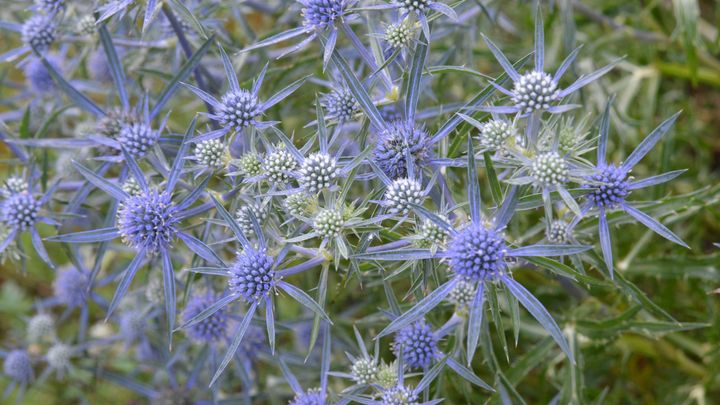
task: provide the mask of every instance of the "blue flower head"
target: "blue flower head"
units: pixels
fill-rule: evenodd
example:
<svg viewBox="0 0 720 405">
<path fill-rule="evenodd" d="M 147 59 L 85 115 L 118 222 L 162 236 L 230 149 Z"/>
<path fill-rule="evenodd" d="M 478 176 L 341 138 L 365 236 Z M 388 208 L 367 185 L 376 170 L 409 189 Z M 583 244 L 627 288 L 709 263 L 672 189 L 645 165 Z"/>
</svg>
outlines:
<svg viewBox="0 0 720 405">
<path fill-rule="evenodd" d="M 259 301 L 269 293 L 275 282 L 274 259 L 263 251 L 247 251 L 240 254 L 235 262 L 229 269 L 230 276 L 228 283 L 230 290 L 234 293 L 242 296 L 249 301 Z"/>
<path fill-rule="evenodd" d="M 606 105 L 601 121 L 597 153 L 597 163 L 594 168 L 594 174 L 586 177 L 587 183 L 582 184 L 582 188 L 589 189 L 587 201 L 581 209 L 585 212 L 593 210 L 598 212 L 598 227 L 601 250 L 611 278 L 614 276 L 614 269 L 611 234 L 607 217 L 608 212 L 612 210 L 621 210 L 656 233 L 669 240 L 684 247 L 689 247 L 686 243 L 660 222 L 638 209 L 631 202 L 625 201 L 631 191 L 664 183 L 673 179 L 686 171 L 677 170 L 639 180 L 632 180 L 629 176 L 631 171 L 670 130 L 679 116 L 679 112 L 664 121 L 647 136 L 633 151 L 622 164 L 618 165 L 607 163 L 606 158 L 609 136 L 610 120 L 611 98 Z M 577 217 L 567 226 L 570 233 L 581 218 Z"/>
<path fill-rule="evenodd" d="M 47 68 L 39 58 L 32 58 L 23 68 L 27 82 L 31 90 L 38 93 L 46 93 L 55 89 L 55 83 Z M 46 59 L 57 71 L 61 71 L 61 60 L 55 56 L 47 55 Z"/>
<path fill-rule="evenodd" d="M 381 403 L 383 405 L 419 405 L 418 399 L 418 395 L 411 389 L 402 385 L 397 385 L 388 389 L 387 389 L 382 392 Z"/>
<path fill-rule="evenodd" d="M 74 268 L 69 268 L 58 272 L 54 284 L 54 295 L 59 302 L 69 307 L 79 307 L 84 306 L 87 301 L 89 292 L 90 281 L 88 276 L 82 272 Z"/>
<path fill-rule="evenodd" d="M 507 247 L 501 233 L 496 230 L 485 228 L 482 224 L 472 223 L 457 233 L 449 243 L 447 255 L 450 261 L 450 267 L 456 275 L 474 281 L 492 280 L 501 274 L 505 265 L 504 261 Z"/>
<path fill-rule="evenodd" d="M 192 140 L 196 142 L 205 141 L 222 137 L 231 131 L 240 132 L 248 127 L 265 128 L 272 126 L 275 122 L 260 121 L 259 117 L 272 107 L 283 100 L 299 88 L 304 83 L 305 77 L 292 83 L 264 101 L 259 100 L 259 93 L 267 72 L 268 64 L 263 68 L 254 83 L 251 90 L 241 88 L 231 60 L 223 48 L 219 46 L 222 61 L 229 87 L 224 95 L 218 100 L 203 90 L 189 84 L 183 85 L 212 107 L 212 113 L 208 116 L 220 124 L 221 128 L 201 135 Z"/>
<path fill-rule="evenodd" d="M 153 190 L 149 190 L 138 195 L 131 196 L 123 201 L 118 211 L 117 222 L 119 231 L 125 243 L 139 250 L 144 249 L 151 253 L 157 253 L 161 250 L 168 249 L 178 233 L 177 224 L 178 220 L 176 216 L 178 210 L 171 200 L 170 194 Z"/>
<path fill-rule="evenodd" d="M 398 331 L 395 337 L 394 344 L 394 350 L 399 355 L 401 350 L 405 363 L 411 368 L 424 368 L 429 366 L 438 355 L 439 351 L 437 345 L 437 340 L 430 326 L 425 321 L 419 321 Z"/>
<path fill-rule="evenodd" d="M 28 383 L 32 378 L 33 374 L 31 360 L 29 355 L 25 350 L 17 349 L 11 351 L 6 355 L 3 366 L 4 374 L 11 378 L 14 381 L 20 383 Z"/>
<path fill-rule="evenodd" d="M 23 25 L 21 32 L 23 42 L 39 53 L 43 53 L 47 51 L 56 38 L 56 32 L 57 26 L 52 17 L 44 14 L 36 14 L 28 19 Z"/>
<path fill-rule="evenodd" d="M 315 389 L 310 389 L 298 395 L 296 395 L 294 399 L 289 402 L 289 405 L 325 405 L 325 396 L 321 389 Z"/>
<path fill-rule="evenodd" d="M 602 164 L 597 167 L 598 173 L 591 175 L 586 178 L 595 184 L 584 184 L 581 186 L 592 190 L 586 195 L 589 200 L 595 207 L 602 208 L 612 208 L 616 207 L 624 202 L 626 197 L 630 194 L 630 183 L 628 178 L 628 174 L 624 169 L 613 164 Z"/>
<path fill-rule="evenodd" d="M 416 167 L 421 168 L 427 163 L 431 155 L 431 141 L 425 129 L 421 127 L 417 128 L 411 123 L 404 120 L 391 122 L 379 135 L 374 150 L 374 160 L 380 169 L 392 179 L 395 179 L 408 176 L 406 157 L 410 156 L 413 160 Z"/>
<path fill-rule="evenodd" d="M 2 204 L 2 218 L 3 222 L 20 231 L 24 231 L 33 228 L 38 219 L 41 203 L 30 193 L 26 191 L 14 194 L 7 198 Z"/>
<path fill-rule="evenodd" d="M 228 315 L 224 309 L 220 309 L 201 321 L 189 326 L 186 330 L 189 337 L 194 341 L 200 343 L 210 343 L 219 340 L 225 336 L 228 323 Z M 210 307 L 219 298 L 212 293 L 207 293 L 192 297 L 183 311 L 182 316 L 184 322 L 187 322 L 195 316 Z"/>
<path fill-rule="evenodd" d="M 244 89 L 232 90 L 222 96 L 218 110 L 216 113 L 220 125 L 239 131 L 255 123 L 255 118 L 262 113 L 259 100 L 256 95 Z"/>
<path fill-rule="evenodd" d="M 117 135 L 117 140 L 128 152 L 132 156 L 138 159 L 144 156 L 158 143 L 160 136 L 160 132 L 153 129 L 148 123 L 142 122 L 127 122 L 122 124 Z"/>
<path fill-rule="evenodd" d="M 330 27 L 334 26 L 335 21 L 344 16 L 347 3 L 345 0 L 298 0 L 303 4 L 302 13 L 304 27 L 309 31 L 314 30 L 323 31 Z"/>
<path fill-rule="evenodd" d="M 343 123 L 353 118 L 353 117 L 358 110 L 358 104 L 355 98 L 347 88 L 340 87 L 342 88 L 332 90 L 330 93 L 326 94 L 322 97 L 322 104 L 328 112 L 328 118 L 335 118 L 339 123 Z"/>
</svg>

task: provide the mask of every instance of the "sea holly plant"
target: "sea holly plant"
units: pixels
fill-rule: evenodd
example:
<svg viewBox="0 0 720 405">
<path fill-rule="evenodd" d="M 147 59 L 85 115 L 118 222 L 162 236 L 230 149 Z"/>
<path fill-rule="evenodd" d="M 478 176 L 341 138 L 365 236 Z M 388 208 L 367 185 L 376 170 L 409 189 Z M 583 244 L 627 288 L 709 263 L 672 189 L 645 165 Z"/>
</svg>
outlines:
<svg viewBox="0 0 720 405">
<path fill-rule="evenodd" d="M 52 225 L 59 225 L 58 221 L 53 218 L 53 214 L 43 212 L 60 184 L 59 180 L 39 196 L 37 192 L 38 180 L 34 170 L 29 170 L 25 180 L 15 181 L 14 185 L 7 183 L 3 198 L 0 203 L 0 220 L 7 226 L 8 230 L 0 244 L 0 253 L 4 252 L 22 233 L 29 232 L 33 246 L 37 254 L 47 265 L 54 269 L 55 267 L 47 252 L 37 227 L 41 223 Z"/>
<path fill-rule="evenodd" d="M 171 338 L 176 316 L 176 297 L 175 274 L 171 256 L 177 239 L 182 240 L 189 249 L 211 263 L 217 264 L 223 261 L 203 242 L 180 228 L 180 224 L 182 220 L 198 214 L 210 208 L 207 204 L 195 204 L 203 195 L 202 184 L 184 195 L 176 194 L 175 189 L 181 179 L 186 154 L 189 147 L 189 139 L 195 131 L 196 121 L 193 121 L 186 132 L 184 139 L 164 184 L 159 187 L 151 187 L 136 160 L 124 147 L 122 151 L 130 173 L 140 187 L 141 193 L 134 195 L 129 194 L 118 185 L 98 175 L 90 169 L 77 162 L 73 164 L 87 181 L 108 194 L 120 203 L 113 226 L 93 230 L 59 235 L 47 239 L 54 242 L 73 243 L 88 243 L 103 242 L 121 238 L 122 242 L 132 248 L 136 254 L 124 272 L 107 312 L 106 318 L 110 317 L 117 308 L 130 287 L 135 276 L 146 260 L 159 258 L 163 274 L 168 333 Z"/>
<path fill-rule="evenodd" d="M 233 338 L 222 361 L 210 382 L 211 386 L 215 383 L 232 360 L 260 306 L 265 306 L 265 319 L 270 345 L 273 351 L 275 346 L 275 332 L 274 297 L 278 289 L 330 322 L 330 319 L 321 306 L 306 293 L 297 287 L 283 280 L 283 278 L 309 270 L 323 263 L 327 259 L 322 256 L 307 260 L 300 264 L 287 267 L 283 266 L 284 250 L 277 256 L 270 254 L 264 234 L 253 214 L 251 216 L 257 237 L 257 244 L 251 243 L 233 216 L 226 210 L 218 199 L 212 197 L 219 215 L 230 229 L 241 246 L 241 250 L 232 264 L 228 265 L 221 261 L 219 267 L 190 268 L 191 272 L 227 277 L 227 293 L 195 316 L 185 322 L 180 328 L 186 328 L 201 322 L 235 301 L 241 300 L 248 303 L 249 307 L 233 335 Z"/>
<path fill-rule="evenodd" d="M 527 133 L 532 145 L 537 135 L 541 112 L 548 112 L 553 114 L 562 113 L 578 107 L 578 105 L 561 103 L 565 98 L 609 72 L 619 61 L 613 62 L 589 74 L 582 76 L 570 85 L 561 90 L 559 81 L 573 64 L 582 47 L 578 47 L 569 54 L 552 75 L 545 71 L 545 43 L 544 28 L 540 4 L 538 3 L 535 18 L 535 32 L 534 69 L 521 75 L 503 53 L 492 41 L 483 35 L 484 41 L 505 72 L 513 82 L 513 89 L 508 89 L 500 85 L 495 85 L 496 89 L 510 98 L 512 105 L 504 106 L 483 106 L 478 108 L 483 111 L 508 114 L 518 113 L 522 116 L 530 116 Z"/>
<path fill-rule="evenodd" d="M 277 123 L 272 121 L 260 121 L 259 117 L 272 107 L 286 98 L 298 89 L 304 83 L 305 77 L 292 83 L 264 101 L 259 100 L 259 93 L 267 72 L 268 64 L 264 66 L 254 83 L 251 90 L 241 88 L 235 70 L 229 57 L 221 45 L 218 45 L 225 73 L 229 86 L 226 92 L 219 100 L 198 87 L 185 83 L 183 85 L 212 107 L 212 111 L 208 116 L 219 124 L 220 128 L 192 138 L 195 143 L 220 138 L 231 132 L 242 134 L 245 129 L 250 127 L 260 129 L 265 129 Z"/>
<path fill-rule="evenodd" d="M 671 129 L 680 114 L 679 112 L 664 121 L 645 138 L 621 164 L 608 163 L 606 154 L 609 140 L 611 99 L 607 104 L 600 125 L 599 144 L 597 150 L 597 163 L 592 174 L 587 177 L 588 182 L 582 186 L 590 191 L 586 196 L 586 202 L 580 209 L 585 213 L 596 210 L 598 217 L 598 227 L 600 244 L 605 262 L 612 278 L 614 269 L 611 238 L 607 215 L 614 210 L 621 210 L 656 233 L 670 241 L 684 247 L 690 248 L 685 242 L 661 223 L 630 203 L 625 200 L 632 191 L 661 184 L 672 180 L 687 171 L 683 170 L 676 170 L 638 180 L 634 180 L 630 175 L 632 170 Z M 580 220 L 579 216 L 568 227 L 572 230 Z"/>
<path fill-rule="evenodd" d="M 620 23 L 590 3 L 543 8 L 541 2 L 487 2 L 455 0 L 103 1 L 38 0 L 3 4 L 0 14 L 4 42 L 0 46 L 0 167 L 0 263 L 3 267 L 0 300 L 0 377 L 4 402 L 35 403 L 52 391 L 62 403 L 152 402 L 417 405 L 447 403 L 600 403 L 667 398 L 666 402 L 712 402 L 720 389 L 713 379 L 717 338 L 702 329 L 713 323 L 717 254 L 714 210 L 720 202 L 716 167 L 702 163 L 714 154 L 711 134 L 713 67 L 718 64 L 708 42 L 709 25 L 693 0 L 622 5 L 627 15 Z M 626 373 L 630 391 L 617 378 L 619 368 L 635 369 L 642 363 L 644 373 Z M 655 372 L 648 364 L 677 364 Z M 675 244 L 655 244 L 657 233 Z M 480 60 L 488 54 L 501 71 Z M 681 108 L 692 112 L 690 118 L 673 113 Z M 594 52 L 580 52 L 582 39 Z M 648 375 L 664 384 L 644 384 Z M 672 127 L 685 135 L 671 140 Z M 537 390 L 538 374 L 547 385 Z"/>
<path fill-rule="evenodd" d="M 541 303 L 524 287 L 513 278 L 510 269 L 515 261 L 527 257 L 561 256 L 575 254 L 591 249 L 591 246 L 577 245 L 532 245 L 512 248 L 502 233 L 513 215 L 513 206 L 517 201 L 514 189 L 507 193 L 504 203 L 490 220 L 486 221 L 482 216 L 480 191 L 472 141 L 469 137 L 468 141 L 467 176 L 468 180 L 467 194 L 470 211 L 470 221 L 457 229 L 437 215 L 425 209 L 420 204 L 411 204 L 417 211 L 447 231 L 451 237 L 446 248 L 434 252 L 429 249 L 391 249 L 378 252 L 355 254 L 354 259 L 385 261 L 431 259 L 441 259 L 447 261 L 452 274 L 451 278 L 385 327 L 377 336 L 382 336 L 401 330 L 424 316 L 446 298 L 460 281 L 469 281 L 476 285 L 475 296 L 470 308 L 467 338 L 467 359 L 472 359 L 478 343 L 483 310 L 486 283 L 502 283 L 507 289 L 543 326 L 572 361 L 573 356 L 560 328 Z"/>
</svg>

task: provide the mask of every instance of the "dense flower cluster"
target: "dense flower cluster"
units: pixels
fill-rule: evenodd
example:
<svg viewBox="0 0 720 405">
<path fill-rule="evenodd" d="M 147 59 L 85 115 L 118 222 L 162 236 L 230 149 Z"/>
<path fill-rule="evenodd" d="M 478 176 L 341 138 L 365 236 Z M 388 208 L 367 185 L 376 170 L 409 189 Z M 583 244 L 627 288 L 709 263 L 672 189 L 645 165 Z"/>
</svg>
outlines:
<svg viewBox="0 0 720 405">
<path fill-rule="evenodd" d="M 51 289 L 39 288 L 32 315 L 15 317 L 26 326 L 2 344 L 3 374 L 17 397 L 50 379 L 84 390 L 97 380 L 119 385 L 152 403 L 285 403 L 300 405 L 346 403 L 412 405 L 440 403 L 447 388 L 448 403 L 516 402 L 515 380 L 531 363 L 513 358 L 532 346 L 518 343 L 549 336 L 556 346 L 541 343 L 533 349 L 535 364 L 551 358 L 552 367 L 574 374 L 581 361 L 580 339 L 575 317 L 596 315 L 567 311 L 560 326 L 551 311 L 523 285 L 536 287 L 555 274 L 575 297 L 594 287 L 605 292 L 615 287 L 642 305 L 651 301 L 626 279 L 615 280 L 611 225 L 637 222 L 679 246 L 687 244 L 652 215 L 665 215 L 653 202 L 631 203 L 633 191 L 667 182 L 683 173 L 679 170 L 635 180 L 631 171 L 670 131 L 677 114 L 662 123 L 619 163 L 609 162 L 612 98 L 600 113 L 576 95 L 587 84 L 604 85 L 616 61 L 588 74 L 573 50 L 552 75 L 547 69 L 541 5 L 535 14 L 534 66 L 525 67 L 527 60 L 512 61 L 489 39 L 475 41 L 465 34 L 489 16 L 513 35 L 521 28 L 502 13 L 503 4 L 430 0 L 299 0 L 295 2 L 146 1 L 76 2 L 37 0 L 27 8 L 0 9 L 0 17 L 34 14 L 21 23 L 4 21 L 0 27 L 19 33 L 18 48 L 0 51 L 7 70 L 20 68 L 26 83 L 3 74 L 1 115 L 3 152 L 14 167 L 0 185 L 0 259 L 37 277 L 43 262 L 56 269 Z M 486 47 L 502 68 L 476 73 L 470 52 L 447 52 L 448 36 Z M 248 13 L 267 13 L 277 25 L 265 39 L 253 31 L 263 18 L 245 19 Z M 675 321 L 662 323 L 672 332 L 691 327 Z M 653 304 L 642 322 L 664 313 Z M 276 60 L 307 48 L 308 56 Z M 579 73 L 577 80 L 564 87 L 567 72 Z M 507 344 L 506 329 L 514 332 L 515 346 Z M 92 404 L 87 397 L 57 400 Z M 625 323 L 639 307 L 619 316 Z M 565 388 L 553 402 L 568 400 Z M 469 396 L 458 400 L 458 386 Z M 542 329 L 524 319 L 529 314 Z"/>
</svg>

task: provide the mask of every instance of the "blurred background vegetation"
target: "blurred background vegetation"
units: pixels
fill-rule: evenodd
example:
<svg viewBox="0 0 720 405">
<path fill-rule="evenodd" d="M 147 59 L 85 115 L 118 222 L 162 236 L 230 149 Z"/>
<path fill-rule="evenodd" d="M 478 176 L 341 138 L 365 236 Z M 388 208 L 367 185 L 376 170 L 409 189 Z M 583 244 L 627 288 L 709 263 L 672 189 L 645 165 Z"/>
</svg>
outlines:
<svg viewBox="0 0 720 405">
<path fill-rule="evenodd" d="M 541 404 L 556 399 L 561 403 L 664 404 L 720 404 L 720 247 L 712 245 L 720 240 L 720 4 L 715 0 L 554 0 L 547 4 L 545 13 L 548 62 L 553 67 L 579 43 L 585 44 L 575 74 L 596 68 L 621 55 L 625 60 L 611 74 L 582 91 L 585 104 L 595 120 L 610 94 L 616 95 L 609 149 L 614 160 L 621 161 L 658 123 L 678 110 L 684 110 L 671 135 L 639 164 L 635 176 L 687 168 L 689 172 L 667 185 L 632 194 L 635 201 L 648 200 L 647 211 L 658 217 L 693 248 L 688 251 L 665 240 L 640 225 L 616 216 L 612 230 L 618 276 L 619 287 L 603 285 L 573 287 L 538 272 L 518 270 L 517 275 L 561 322 L 571 338 L 579 360 L 577 367 L 569 367 L 534 322 L 524 322 L 519 345 L 515 346 L 511 327 L 504 331 L 509 345 L 509 362 L 501 350 L 502 344 L 492 326 L 494 352 L 485 346 L 473 369 L 492 382 L 491 368 L 502 372 L 503 384 L 515 401 Z M 472 20 L 472 28 L 447 33 L 448 37 L 433 44 L 433 56 L 444 55 L 444 61 L 432 60 L 429 65 L 464 65 L 480 73 L 496 76 L 501 70 L 478 35 L 485 32 L 514 60 L 532 50 L 533 5 L 526 1 L 466 0 L 487 9 Z M 53 273 L 32 253 L 28 255 L 26 275 L 8 261 L 0 267 L 0 342 L 19 340 L 36 299 L 52 296 Z M 88 376 L 86 386 L 47 384 L 32 389 L 25 403 L 76 403 L 84 391 L 90 403 L 144 403 L 128 391 Z M 453 71 L 439 71 L 434 75 L 431 85 L 438 102 L 424 96 L 420 107 L 430 108 L 439 103 L 465 102 L 486 84 L 482 79 Z M 278 89 L 308 71 L 320 76 L 317 48 L 272 64 L 269 82 Z M 309 87 L 275 111 L 287 132 L 300 129 L 309 118 L 316 89 Z M 446 374 L 439 385 L 451 404 L 499 402 L 499 397 L 477 392 Z M 0 65 L 0 112 L 10 111 L 23 104 L 11 99 L 23 74 L 11 64 Z M 328 303 L 342 309 L 372 293 L 384 300 L 381 289 L 342 288 L 340 279 L 331 279 L 339 288 L 329 290 Z M 169 70 L 160 52 L 127 59 L 129 74 L 137 77 L 158 75 L 152 70 Z M 236 44 L 248 43 L 247 28 L 232 17 L 230 1 L 213 12 Z M 255 34 L 262 37 L 279 30 L 276 17 L 252 12 L 244 16 Z M 176 104 L 170 127 L 182 130 L 190 113 L 199 103 L 184 106 Z M 538 212 L 516 217 L 517 229 L 527 229 L 538 223 Z M 14 163 L 4 148 L 2 172 L 13 173 Z M 7 130 L 20 133 L 23 121 L 7 120 Z M 73 318 L 60 325 L 61 334 L 73 334 Z M 249 70 L 241 70 L 241 81 L 254 78 L 257 63 Z M 0 43 L 13 44 L 18 37 L 2 32 Z M 73 124 L 52 125 L 54 132 L 72 130 Z M 440 119 L 425 123 L 431 133 L 444 121 Z M 64 252 L 49 252 L 61 263 Z M 25 240 L 25 252 L 32 252 L 29 240 Z M 371 337 L 376 324 L 363 333 Z M 155 64 L 141 65 L 137 60 L 149 60 Z M 113 287 L 100 291 L 110 296 Z M 462 185 L 457 185 L 459 196 L 464 193 Z M 592 220 L 582 225 L 592 229 Z M 131 362 L 118 367 L 132 368 Z"/>
</svg>

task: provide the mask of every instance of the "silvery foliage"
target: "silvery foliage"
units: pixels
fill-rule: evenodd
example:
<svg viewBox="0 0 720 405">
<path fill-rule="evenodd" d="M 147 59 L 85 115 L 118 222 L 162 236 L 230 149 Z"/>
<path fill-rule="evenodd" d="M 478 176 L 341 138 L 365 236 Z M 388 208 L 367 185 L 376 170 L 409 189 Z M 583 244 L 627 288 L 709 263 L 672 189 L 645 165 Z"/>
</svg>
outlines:
<svg viewBox="0 0 720 405">
<path fill-rule="evenodd" d="M 616 278 L 608 213 L 618 211 L 674 243 L 687 246 L 680 237 L 629 200 L 635 190 L 664 183 L 683 173 L 682 169 L 636 180 L 630 171 L 670 132 L 677 114 L 660 124 L 621 163 L 608 162 L 612 99 L 601 113 L 591 147 L 585 133 L 562 127 L 574 121 L 550 116 L 595 113 L 575 95 L 586 85 L 606 79 L 617 60 L 564 85 L 580 49 L 571 52 L 551 75 L 547 67 L 542 9 L 536 9 L 534 56 L 513 62 L 486 36 L 485 43 L 499 64 L 477 96 L 457 106 L 438 104 L 427 68 L 437 59 L 436 34 L 456 30 L 477 15 L 437 0 L 371 2 L 347 0 L 300 0 L 296 2 L 252 2 L 231 12 L 242 22 L 249 11 L 289 13 L 279 20 L 293 27 L 261 40 L 251 34 L 241 42 L 207 17 L 224 2 L 177 2 L 117 0 L 94 6 L 58 1 L 36 1 L 31 18 L 2 25 L 19 33 L 20 47 L 3 50 L 2 60 L 24 69 L 34 102 L 57 107 L 71 103 L 77 108 L 57 110 L 52 119 L 63 119 L 57 130 L 38 129 L 39 138 L 24 136 L 37 112 L 20 113 L 16 135 L 3 140 L 25 171 L 4 180 L 0 210 L 2 258 L 20 267 L 34 254 L 55 270 L 54 293 L 28 322 L 25 342 L 2 351 L 5 378 L 21 393 L 48 378 L 71 379 L 93 359 L 94 375 L 154 401 L 235 399 L 262 402 L 263 387 L 293 404 L 349 403 L 384 404 L 438 403 L 432 384 L 441 373 L 452 372 L 487 394 L 502 388 L 476 352 L 499 319 L 498 294 L 511 306 L 513 326 L 522 306 L 552 338 L 570 366 L 577 358 L 557 318 L 516 278 L 528 264 L 573 280 L 599 280 L 574 267 L 591 261 L 610 283 Z M 532 243 L 512 221 L 530 210 L 541 212 L 545 238 Z M 32 158 L 41 148 L 50 159 L 68 159 L 76 173 L 52 172 Z M 303 76 L 287 55 L 307 49 L 316 77 Z M 80 328 L 72 340 L 61 340 L 57 328 L 78 312 Z M 147 375 L 127 375 L 104 356 L 135 362 Z M 314 82 L 330 83 L 330 91 L 306 104 Z M 18 252 L 21 234 L 28 232 L 34 252 Z M 285 377 L 289 388 L 268 387 L 273 374 Z M 598 237 L 575 237 L 579 225 L 588 225 Z M 374 334 L 374 351 L 368 350 L 363 334 Z M 65 131 L 73 119 L 84 131 Z M 83 42 L 64 34 L 81 31 Z M 290 368 L 305 369 L 300 381 Z M 141 67 L 143 56 L 155 67 Z M 491 187 L 480 187 L 481 174 Z"/>
</svg>

